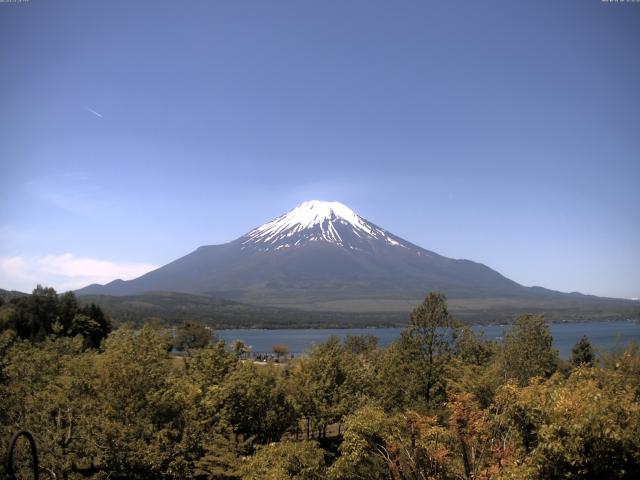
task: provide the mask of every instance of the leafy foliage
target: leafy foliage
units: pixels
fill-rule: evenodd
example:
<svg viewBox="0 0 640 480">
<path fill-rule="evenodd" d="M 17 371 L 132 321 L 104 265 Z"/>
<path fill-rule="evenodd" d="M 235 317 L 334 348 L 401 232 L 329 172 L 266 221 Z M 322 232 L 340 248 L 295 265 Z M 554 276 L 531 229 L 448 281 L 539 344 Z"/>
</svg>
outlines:
<svg viewBox="0 0 640 480">
<path fill-rule="evenodd" d="M 67 292 L 59 296 L 54 289 L 38 285 L 33 291 L 31 295 L 13 297 L 8 303 L 0 306 L 0 331 L 11 330 L 20 338 L 29 340 L 33 342 L 41 342 L 50 335 L 72 337 L 78 335 L 83 337 L 84 348 L 98 348 L 102 340 L 108 335 L 112 328 L 110 320 L 96 304 L 90 304 L 80 307 L 73 292 Z"/>
<path fill-rule="evenodd" d="M 243 480 L 320 480 L 325 478 L 325 453 L 316 442 L 307 441 L 297 442 L 284 441 L 277 443 L 272 443 L 259 447 L 255 454 L 243 465 Z"/>
<path fill-rule="evenodd" d="M 595 363 L 595 354 L 592 346 L 586 336 L 583 336 L 576 344 L 572 350 L 571 364 L 575 367 L 582 365 L 591 366 Z"/>
<path fill-rule="evenodd" d="M 617 372 L 603 371 L 582 366 L 572 373 L 567 380 L 557 375 L 545 383 L 539 380 L 521 389 L 511 385 L 504 386 L 499 396 L 505 407 L 505 416 L 515 429 L 525 467 L 532 472 L 531 478 L 564 478 L 581 479 L 604 478 L 636 478 L 640 472 L 640 406 L 634 393 L 625 383 Z"/>
<path fill-rule="evenodd" d="M 30 298 L 16 297 L 0 307 L 0 437 L 7 440 L 18 428 L 32 431 L 38 443 L 43 476 L 71 479 L 221 479 L 374 480 L 475 479 L 623 479 L 640 477 L 640 351 L 635 343 L 596 359 L 586 342 L 579 342 L 574 352 L 574 368 L 560 369 L 544 319 L 536 316 L 519 317 L 502 342 L 493 343 L 459 326 L 449 314 L 443 295 L 431 294 L 414 310 L 411 327 L 392 345 L 382 350 L 370 337 L 333 338 L 286 364 L 258 364 L 241 357 L 247 346 L 230 347 L 220 340 L 191 344 L 190 356 L 171 356 L 167 331 L 150 325 L 137 329 L 120 327 L 94 348 L 108 322 L 99 310 L 78 306 L 75 296 L 41 289 Z"/>
<path fill-rule="evenodd" d="M 558 352 L 552 348 L 552 336 L 542 315 L 522 315 L 515 320 L 510 330 L 506 334 L 501 354 L 503 372 L 506 378 L 512 379 L 522 386 L 526 385 L 531 378 L 536 376 L 549 377 L 556 371 L 558 364 Z"/>
<path fill-rule="evenodd" d="M 178 350 L 187 352 L 195 348 L 205 348 L 212 340 L 212 334 L 211 329 L 197 322 L 187 321 L 179 328 L 177 330 L 174 341 L 174 347 Z"/>
</svg>

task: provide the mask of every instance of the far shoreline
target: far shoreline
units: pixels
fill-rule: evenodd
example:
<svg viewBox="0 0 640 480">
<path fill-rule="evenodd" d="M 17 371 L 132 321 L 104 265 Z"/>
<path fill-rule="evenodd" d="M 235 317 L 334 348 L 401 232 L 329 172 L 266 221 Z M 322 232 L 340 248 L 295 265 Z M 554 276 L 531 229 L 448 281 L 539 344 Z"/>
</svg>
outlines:
<svg viewBox="0 0 640 480">
<path fill-rule="evenodd" d="M 323 343 L 333 336 L 343 339 L 349 336 L 370 335 L 377 337 L 379 347 L 386 347 L 398 338 L 404 327 L 374 327 L 338 328 L 301 328 L 273 329 L 259 328 L 249 329 L 243 328 L 214 330 L 213 333 L 220 339 L 229 344 L 235 340 L 241 340 L 252 348 L 253 353 L 270 353 L 274 344 L 284 344 L 288 346 L 291 353 L 297 355 L 304 354 L 314 344 Z M 640 342 L 640 322 L 630 319 L 614 320 L 603 320 L 564 322 L 554 322 L 549 324 L 554 341 L 554 348 L 558 349 L 562 357 L 570 356 L 571 347 L 585 335 L 596 347 L 604 351 L 624 345 L 631 341 Z M 501 341 L 510 324 L 469 325 L 475 332 L 481 332 L 486 339 Z"/>
</svg>

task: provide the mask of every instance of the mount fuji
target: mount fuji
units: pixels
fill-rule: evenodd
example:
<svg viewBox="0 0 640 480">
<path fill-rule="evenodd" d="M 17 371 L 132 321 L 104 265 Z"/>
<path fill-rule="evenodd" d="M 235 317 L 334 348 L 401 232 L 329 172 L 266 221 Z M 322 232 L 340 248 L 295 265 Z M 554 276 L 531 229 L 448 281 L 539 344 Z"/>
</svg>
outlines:
<svg viewBox="0 0 640 480">
<path fill-rule="evenodd" d="M 140 277 L 129 281 L 117 280 L 105 285 L 94 284 L 77 291 L 79 295 L 101 294 L 119 296 L 164 291 L 198 294 L 261 305 L 294 307 L 298 309 L 340 311 L 404 311 L 422 299 L 428 291 L 444 291 L 455 308 L 491 309 L 498 305 L 516 310 L 530 306 L 539 308 L 545 305 L 579 307 L 599 301 L 619 301 L 572 293 L 561 293 L 539 287 L 524 287 L 482 264 L 467 260 L 451 259 L 413 244 L 368 221 L 341 203 L 312 200 L 301 203 L 292 210 L 226 244 L 199 247 L 191 253 Z"/>
</svg>

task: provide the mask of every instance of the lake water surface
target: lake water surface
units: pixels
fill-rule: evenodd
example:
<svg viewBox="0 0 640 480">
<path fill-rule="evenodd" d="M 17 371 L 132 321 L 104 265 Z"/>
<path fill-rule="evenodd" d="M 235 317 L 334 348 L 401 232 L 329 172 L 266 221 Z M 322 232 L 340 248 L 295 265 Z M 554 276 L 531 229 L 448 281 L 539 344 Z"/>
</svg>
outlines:
<svg viewBox="0 0 640 480">
<path fill-rule="evenodd" d="M 253 329 L 219 330 L 217 334 L 228 343 L 238 338 L 252 347 L 252 352 L 271 352 L 274 344 L 286 344 L 292 353 L 299 354 L 306 352 L 312 344 L 324 342 L 332 336 L 336 336 L 342 339 L 349 335 L 374 335 L 378 337 L 380 346 L 387 346 L 395 340 L 403 329 L 399 328 L 353 328 L 349 329 L 291 329 L 275 330 Z M 632 339 L 640 344 L 640 323 L 629 321 L 599 321 L 595 322 L 569 323 L 556 323 L 550 325 L 555 348 L 559 350 L 561 357 L 570 357 L 572 346 L 585 334 L 593 345 L 600 350 L 608 350 L 616 346 L 624 346 Z M 487 339 L 500 339 L 508 326 L 490 325 L 471 327 L 477 331 L 483 331 Z"/>
</svg>

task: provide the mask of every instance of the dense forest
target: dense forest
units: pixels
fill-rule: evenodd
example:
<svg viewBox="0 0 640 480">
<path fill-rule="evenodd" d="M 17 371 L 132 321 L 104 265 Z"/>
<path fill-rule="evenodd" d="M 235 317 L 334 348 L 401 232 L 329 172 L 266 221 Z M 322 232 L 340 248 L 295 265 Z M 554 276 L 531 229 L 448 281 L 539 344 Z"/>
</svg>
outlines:
<svg viewBox="0 0 640 480">
<path fill-rule="evenodd" d="M 92 295 L 78 295 L 78 301 L 83 305 L 92 303 L 98 305 L 109 314 L 115 326 L 125 323 L 141 326 L 150 319 L 157 319 L 176 326 L 186 321 L 197 321 L 218 329 L 255 328 L 279 329 L 284 328 L 351 328 L 374 327 L 405 327 L 408 323 L 408 316 L 412 306 L 408 301 L 404 308 L 397 305 L 380 310 L 373 304 L 361 312 L 362 305 L 353 305 L 354 310 L 309 310 L 248 304 L 214 297 L 175 292 L 147 292 L 143 294 L 128 296 Z M 488 301 L 473 299 L 449 299 L 449 309 L 461 321 L 471 324 L 508 324 L 519 314 L 544 314 L 547 320 L 553 322 L 564 322 L 640 318 L 640 308 L 631 302 L 623 308 L 610 299 L 582 296 L 579 303 L 574 299 L 552 301 L 542 298 L 538 301 L 526 303 L 514 298 Z"/>
<path fill-rule="evenodd" d="M 96 304 L 109 314 L 115 325 L 129 324 L 140 327 L 151 320 L 171 325 L 179 325 L 187 321 L 197 321 L 217 329 L 258 328 L 280 329 L 285 328 L 337 328 L 386 327 L 407 326 L 407 314 L 398 312 L 365 312 L 307 311 L 291 308 L 281 308 L 265 306 L 259 306 L 206 296 L 175 292 L 148 292 L 143 294 L 131 296 L 85 295 L 78 296 L 78 301 L 82 304 Z"/>
<path fill-rule="evenodd" d="M 0 306 L 0 438 L 6 446 L 13 433 L 22 429 L 32 432 L 38 446 L 41 477 L 67 479 L 335 479 L 411 480 L 442 479 L 587 479 L 640 478 L 640 351 L 635 344 L 597 355 L 585 337 L 575 345 L 571 360 L 560 360 L 543 316 L 525 314 L 516 318 L 500 342 L 489 341 L 459 323 L 448 311 L 445 296 L 432 292 L 410 314 L 410 323 L 395 343 L 383 350 L 373 336 L 353 336 L 342 342 L 334 338 L 311 349 L 305 356 L 285 362 L 260 363 L 245 359 L 247 349 L 239 342 L 227 346 L 195 323 L 187 323 L 175 334 L 158 321 L 139 328 L 122 326 L 111 331 L 111 323 L 98 306 L 79 306 L 73 294 L 56 295 L 54 291 L 39 287 L 32 296 L 14 298 Z M 15 462 L 26 473 L 29 467 L 26 446 L 20 443 Z M 170 353 L 177 344 L 187 351 L 183 357 Z"/>
<path fill-rule="evenodd" d="M 208 295 L 161 291 L 131 295 L 118 296 L 106 295 L 77 295 L 74 300 L 82 307 L 94 305 L 99 307 L 110 319 L 115 329 L 124 324 L 138 329 L 146 323 L 161 323 L 171 326 L 178 326 L 186 322 L 199 322 L 216 329 L 289 329 L 389 327 L 407 327 L 410 309 L 410 302 L 404 310 L 361 311 L 357 310 L 309 310 L 248 304 Z M 449 300 L 449 310 L 462 322 L 476 325 L 507 324 L 520 314 L 543 314 L 548 322 L 573 322 L 595 320 L 640 319 L 640 312 L 635 304 L 621 309 L 606 299 L 595 297 L 591 299 L 585 297 L 581 300 L 586 303 L 582 306 L 572 300 L 552 303 L 541 301 L 535 306 L 512 299 L 477 303 L 478 299 L 459 299 Z M 20 292 L 11 292 L 0 289 L 0 300 L 10 301 L 30 296 Z"/>
</svg>

